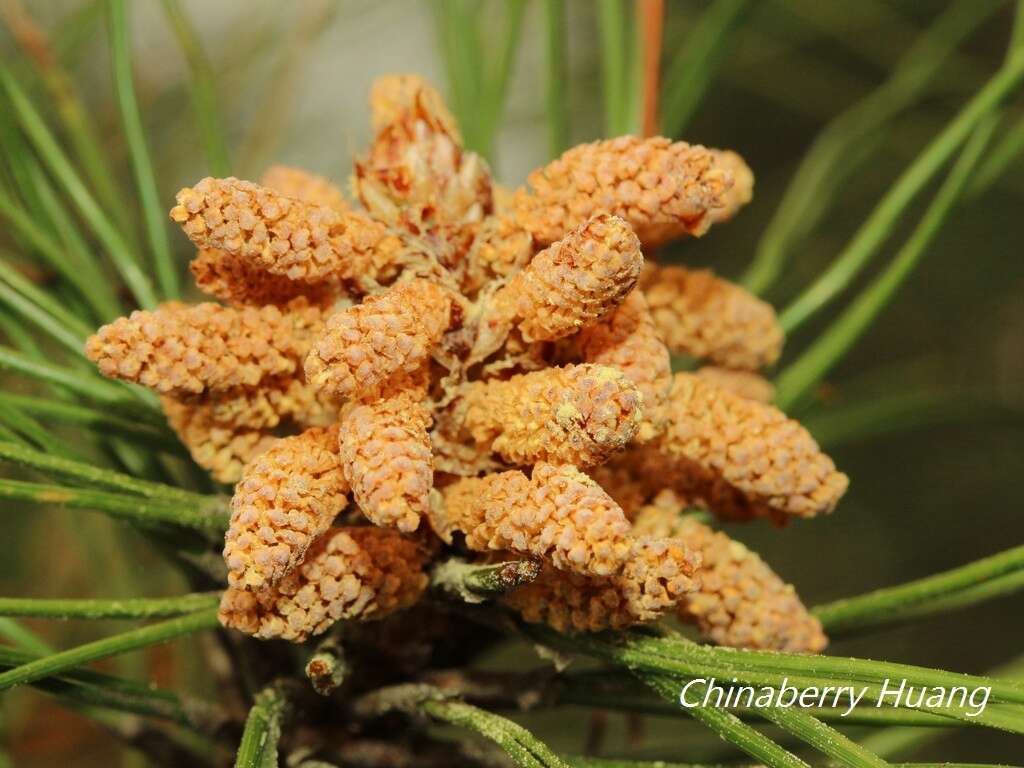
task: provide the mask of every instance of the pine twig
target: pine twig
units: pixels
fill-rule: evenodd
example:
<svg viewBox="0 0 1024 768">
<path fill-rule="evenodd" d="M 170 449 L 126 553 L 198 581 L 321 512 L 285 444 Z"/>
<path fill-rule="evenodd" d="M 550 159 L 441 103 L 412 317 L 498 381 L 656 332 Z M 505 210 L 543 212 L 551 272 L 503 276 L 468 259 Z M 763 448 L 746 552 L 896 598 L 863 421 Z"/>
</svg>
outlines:
<svg viewBox="0 0 1024 768">
<path fill-rule="evenodd" d="M 322 696 L 328 696 L 336 690 L 343 682 L 350 669 L 345 657 L 341 641 L 337 634 L 333 634 L 319 644 L 307 663 L 305 667 L 305 673 L 315 691 Z"/>
<path fill-rule="evenodd" d="M 483 565 L 467 563 L 456 558 L 452 558 L 436 566 L 431 575 L 431 583 L 433 587 L 469 603 L 479 603 L 485 600 L 508 592 L 513 589 L 536 579 L 540 572 L 541 564 L 533 560 L 513 561 Z"/>
</svg>

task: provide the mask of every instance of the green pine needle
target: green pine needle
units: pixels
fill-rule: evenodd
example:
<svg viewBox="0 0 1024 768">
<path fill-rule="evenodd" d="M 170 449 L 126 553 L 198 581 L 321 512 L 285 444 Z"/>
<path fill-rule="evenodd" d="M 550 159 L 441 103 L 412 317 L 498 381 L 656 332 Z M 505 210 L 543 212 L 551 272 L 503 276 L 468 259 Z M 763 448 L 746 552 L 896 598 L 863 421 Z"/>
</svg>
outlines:
<svg viewBox="0 0 1024 768">
<path fill-rule="evenodd" d="M 31 214 L 0 188 L 0 218 L 9 224 L 14 233 L 24 240 L 25 244 L 36 252 L 67 281 L 73 286 L 88 303 L 97 317 L 107 318 L 120 311 L 110 292 L 101 286 L 102 282 L 91 279 L 87 271 L 83 270 L 76 260 L 72 259 L 62 245 L 51 237 L 47 226 L 36 221 Z M 15 267 L 8 262 L 4 265 L 5 270 L 13 271 Z"/>
<path fill-rule="evenodd" d="M 681 136 L 707 92 L 718 69 L 727 54 L 735 30 L 751 6 L 750 0 L 714 0 L 693 25 L 682 46 L 670 62 L 666 71 L 662 92 L 661 122 L 663 135 L 673 137 Z"/>
<path fill-rule="evenodd" d="M 127 632 L 112 635 L 65 651 L 42 657 L 0 673 L 0 691 L 27 684 L 71 670 L 92 662 L 163 643 L 173 639 L 198 632 L 218 628 L 217 608 L 210 608 Z"/>
<path fill-rule="evenodd" d="M 439 699 L 427 699 L 420 702 L 419 707 L 423 712 L 440 721 L 472 730 L 497 744 L 519 768 L 570 768 L 567 764 L 546 745 L 523 727 L 503 717 L 462 702 Z"/>
<path fill-rule="evenodd" d="M 208 497 L 174 486 L 144 480 L 89 464 L 10 444 L 0 444 L 0 462 L 11 463 L 34 470 L 50 476 L 97 488 L 136 495 L 143 498 L 185 503 L 193 505 L 207 503 Z"/>
<path fill-rule="evenodd" d="M 157 428 L 166 428 L 166 422 L 158 405 L 148 398 L 143 399 L 136 396 L 136 392 L 128 387 L 47 362 L 35 360 L 10 348 L 0 345 L 0 369 L 17 373 L 39 381 L 60 386 L 95 403 L 112 408 L 118 414 L 138 419 L 144 423 Z"/>
<path fill-rule="evenodd" d="M 675 697 L 668 699 L 648 695 L 647 691 L 629 685 L 629 680 L 606 668 L 586 672 L 565 674 L 560 678 L 559 694 L 553 705 L 566 704 L 615 711 L 662 716 L 675 716 L 681 713 L 677 689 Z M 969 727 L 969 723 L 930 713 L 902 708 L 859 707 L 849 711 L 843 706 L 814 706 L 800 709 L 820 720 L 844 725 L 905 726 L 946 729 Z M 745 722 L 763 722 L 767 719 L 759 710 L 744 706 L 730 706 L 721 708 L 735 715 Z"/>
<path fill-rule="evenodd" d="M 744 723 L 733 714 L 718 707 L 711 706 L 688 708 L 686 712 L 718 735 L 748 755 L 762 762 L 768 768 L 810 768 L 806 762 L 752 727 Z M 669 677 L 644 671 L 637 673 L 639 678 L 653 690 L 665 699 L 678 704 L 680 687 L 677 681 Z M 695 687 L 695 691 L 699 691 L 699 687 Z"/>
<path fill-rule="evenodd" d="M 831 448 L 851 443 L 933 426 L 963 424 L 977 425 L 989 423 L 1012 427 L 1024 424 L 1024 412 L 994 401 L 990 398 L 954 390 L 926 390 L 910 389 L 855 399 L 846 402 L 820 407 L 801 415 L 801 422 L 811 433 L 822 447 Z"/>
<path fill-rule="evenodd" d="M 68 460 L 77 460 L 81 458 L 65 441 L 59 439 L 40 424 L 32 417 L 5 403 L 0 403 L 0 421 L 9 429 L 28 440 L 30 444 L 53 456 Z M 18 451 L 23 449 L 17 445 L 11 445 L 12 450 Z M 32 450 L 30 447 L 23 450 Z"/>
<path fill-rule="evenodd" d="M 134 255 L 121 234 L 97 203 L 82 181 L 39 114 L 12 74 L 5 68 L 0 68 L 0 82 L 26 135 L 35 147 L 41 159 L 60 184 L 83 218 L 103 245 L 140 306 L 144 308 L 154 308 L 158 302 L 148 278 L 142 270 L 138 258 Z"/>
<path fill-rule="evenodd" d="M 852 768 L 888 768 L 889 763 L 866 749 L 832 727 L 818 720 L 810 714 L 796 708 L 772 707 L 760 707 L 756 709 L 767 719 L 785 731 L 790 733 L 823 755 L 831 758 L 835 764 Z"/>
<path fill-rule="evenodd" d="M 955 53 L 956 47 L 996 10 L 1004 5 L 1002 0 L 982 0 L 978 2 L 952 4 L 921 34 L 882 85 L 833 119 L 818 136 L 804 156 L 760 240 L 752 263 L 742 281 L 749 290 L 761 295 L 774 285 L 804 238 L 828 212 L 829 206 L 842 186 L 873 153 L 873 147 L 886 136 L 891 121 L 921 96 L 937 76 L 944 61 Z"/>
<path fill-rule="evenodd" d="M 117 294 L 118 286 L 111 278 L 108 266 L 98 255 L 92 244 L 88 243 L 80 231 L 78 220 L 56 191 L 50 179 L 36 161 L 29 166 L 35 192 L 46 218 L 39 221 L 45 229 L 48 221 L 60 240 L 60 244 L 68 256 L 75 274 L 73 280 L 66 274 L 61 275 L 77 286 L 84 284 L 82 296 L 91 311 L 75 304 L 70 307 L 93 326 L 97 320 L 107 321 L 123 313 L 124 309 L 120 298 Z"/>
<path fill-rule="evenodd" d="M 877 590 L 864 595 L 840 600 L 813 608 L 814 612 L 822 622 L 826 630 L 831 634 L 885 625 L 903 620 L 907 611 L 921 617 L 935 611 L 929 609 L 936 603 L 941 604 L 948 598 L 953 598 L 964 591 L 983 587 L 991 582 L 1000 581 L 1003 586 L 1017 586 L 1024 571 L 1024 546 L 1019 546 L 950 570 L 901 585 Z M 986 599 L 999 595 L 983 592 L 975 594 Z"/>
<path fill-rule="evenodd" d="M 605 131 L 607 136 L 614 137 L 628 133 L 630 118 L 627 91 L 628 83 L 627 22 L 624 0 L 600 0 L 598 6 L 598 20 L 601 48 L 602 82 L 605 110 Z"/>
<path fill-rule="evenodd" d="M 178 0 L 162 0 L 167 18 L 185 57 L 189 72 L 188 85 L 195 115 L 211 175 L 224 178 L 231 173 L 231 163 L 221 115 L 214 72 L 194 26 Z"/>
<path fill-rule="evenodd" d="M 0 304 L 30 323 L 73 354 L 84 359 L 84 336 L 80 335 L 74 330 L 79 324 L 68 325 L 9 285 L 9 279 L 14 270 L 8 268 L 4 277 L 0 277 Z"/>
<path fill-rule="evenodd" d="M 569 74 L 568 69 L 568 48 L 569 44 L 566 0 L 544 0 L 545 20 L 545 48 L 547 71 L 545 86 L 548 135 L 548 149 L 550 157 L 556 157 L 569 147 L 569 105 L 567 87 Z"/>
<path fill-rule="evenodd" d="M 121 116 L 122 126 L 132 165 L 148 242 L 153 256 L 158 283 L 165 298 L 176 298 L 181 294 L 177 267 L 172 256 L 166 226 L 166 214 L 161 203 L 134 86 L 131 59 L 131 43 L 129 37 L 129 22 L 125 0 L 108 0 L 108 26 L 114 89 Z"/>
<path fill-rule="evenodd" d="M 190 503 L 165 499 L 146 498 L 97 490 L 44 484 L 0 478 L 0 498 L 47 506 L 93 510 L 150 530 L 161 524 L 170 524 L 196 530 L 215 538 L 222 536 L 228 524 L 228 515 L 223 505 L 215 497 L 199 502 Z M 5 448 L 12 444 L 2 443 Z"/>
<path fill-rule="evenodd" d="M 287 711 L 287 701 L 281 689 L 272 685 L 257 694 L 253 705 L 248 714 L 235 762 L 236 768 L 267 768 L 278 765 L 277 751 L 282 729 L 282 723 Z"/>
<path fill-rule="evenodd" d="M 47 655 L 54 652 L 49 644 L 32 631 L 13 619 L 0 616 L 0 637 L 13 644 L 15 648 L 26 653 L 41 656 Z"/>
<path fill-rule="evenodd" d="M 0 598 L 0 616 L 11 616 L 58 619 L 148 619 L 178 616 L 217 606 L 220 598 L 220 593 L 199 593 L 173 597 L 155 598 L 102 599 L 78 599 Z"/>
<path fill-rule="evenodd" d="M 803 400 L 869 329 L 896 295 L 924 256 L 962 194 L 989 141 L 997 123 L 992 115 L 977 127 L 954 166 L 910 237 L 881 275 L 857 296 L 853 303 L 828 327 L 798 359 L 782 371 L 776 381 L 776 403 L 785 411 Z"/>
<path fill-rule="evenodd" d="M 147 685 L 134 684 L 128 680 L 86 670 L 78 670 L 58 676 L 48 677 L 31 683 L 32 687 L 52 695 L 74 707 L 98 708 L 170 721 L 187 728 L 197 729 L 199 718 L 189 711 L 198 707 L 186 707 L 176 694 Z M 35 660 L 44 654 L 20 652 L 0 645 L 0 668 L 10 668 L 23 665 Z"/>
<path fill-rule="evenodd" d="M 49 96 L 55 112 L 71 145 L 71 149 L 102 206 L 109 211 L 117 211 L 122 205 L 122 199 L 111 164 L 102 147 L 97 129 L 90 117 L 89 111 L 80 98 L 72 79 L 62 62 L 84 43 L 93 37 L 103 12 L 101 0 L 91 0 L 72 12 L 59 28 L 51 43 L 37 24 L 33 35 L 14 35 L 26 53 L 25 61 L 34 67 Z M 123 222 L 126 236 L 130 233 L 130 226 Z"/>
<path fill-rule="evenodd" d="M 0 281 L 12 290 L 47 314 L 53 321 L 62 326 L 70 337 L 76 340 L 79 353 L 84 347 L 85 340 L 95 329 L 69 310 L 50 293 L 42 289 L 18 271 L 10 254 L 0 251 L 0 256 L 4 257 L 4 268 L 0 270 Z"/>
<path fill-rule="evenodd" d="M 965 141 L 979 123 L 1017 87 L 1024 76 L 1024 54 L 1010 57 L 1007 62 L 900 176 L 859 229 L 854 237 L 824 273 L 779 315 L 780 323 L 787 332 L 792 332 L 825 307 L 852 283 L 886 240 L 910 203 Z"/>
<path fill-rule="evenodd" d="M 967 716 L 966 709 L 954 706 L 943 708 L 920 707 L 922 711 L 1016 733 L 1024 733 L 1024 685 L 985 677 L 965 675 L 916 666 L 858 659 L 821 656 L 802 656 L 782 653 L 701 646 L 680 638 L 647 638 L 634 633 L 626 633 L 616 641 L 594 636 L 566 637 L 545 628 L 529 627 L 526 631 L 545 645 L 570 653 L 582 653 L 622 665 L 634 671 L 686 680 L 696 678 L 736 679 L 739 683 L 760 686 L 778 686 L 784 678 L 798 688 L 850 685 L 866 688 L 865 700 L 876 702 L 885 679 L 906 679 L 911 686 L 966 686 L 991 688 L 992 702 L 981 715 Z"/>
<path fill-rule="evenodd" d="M 966 196 L 971 199 L 979 197 L 991 188 L 1006 172 L 1013 162 L 1017 160 L 1024 150 L 1024 118 L 1019 118 L 987 155 L 972 178 Z"/>
<path fill-rule="evenodd" d="M 494 67 L 482 84 L 478 138 L 479 150 L 486 157 L 494 159 L 497 134 L 503 117 L 508 88 L 519 45 L 526 7 L 526 0 L 505 0 L 505 17 L 501 36 L 498 46 Z"/>
<path fill-rule="evenodd" d="M 0 391 L 0 405 L 6 405 L 43 420 L 71 426 L 79 426 L 96 433 L 116 435 L 140 446 L 180 456 L 187 457 L 189 453 L 175 435 L 167 428 L 155 428 L 132 419 L 124 418 L 105 410 L 85 405 Z"/>
</svg>

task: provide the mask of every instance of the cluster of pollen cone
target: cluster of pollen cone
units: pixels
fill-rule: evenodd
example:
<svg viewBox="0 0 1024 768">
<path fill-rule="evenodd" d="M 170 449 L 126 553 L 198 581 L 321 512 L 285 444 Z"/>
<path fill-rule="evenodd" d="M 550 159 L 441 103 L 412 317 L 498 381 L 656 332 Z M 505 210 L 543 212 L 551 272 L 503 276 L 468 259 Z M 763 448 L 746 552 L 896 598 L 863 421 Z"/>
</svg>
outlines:
<svg viewBox="0 0 1024 768">
<path fill-rule="evenodd" d="M 435 90 L 414 75 L 379 79 L 371 91 L 372 145 L 356 162 L 351 184 L 358 208 L 327 180 L 294 168 L 272 167 L 259 182 L 209 178 L 181 191 L 170 215 L 199 250 L 191 266 L 198 287 L 220 303 L 171 304 L 116 320 L 91 336 L 86 350 L 103 374 L 142 384 L 160 393 L 168 419 L 198 463 L 220 482 L 236 483 L 224 551 L 229 583 L 221 604 L 222 624 L 259 637 L 303 641 L 341 620 L 368 620 L 408 607 L 424 595 L 432 561 L 455 554 L 479 564 L 526 558 L 540 562 L 539 577 L 499 598 L 522 618 L 564 630 L 618 629 L 672 615 L 694 624 L 712 642 L 743 647 L 818 652 L 827 640 L 794 591 L 753 552 L 683 511 L 701 507 L 729 520 L 768 518 L 776 523 L 831 512 L 849 482 L 802 427 L 769 404 L 772 387 L 755 372 L 777 359 L 784 339 L 771 306 L 707 271 L 657 265 L 642 256 L 674 238 L 698 236 L 734 215 L 752 196 L 753 174 L 736 153 L 657 138 L 626 137 L 577 146 L 533 174 L 515 192 L 496 186 L 483 159 L 462 148 L 458 128 Z M 670 352 L 704 360 L 697 372 L 671 373 Z"/>
</svg>

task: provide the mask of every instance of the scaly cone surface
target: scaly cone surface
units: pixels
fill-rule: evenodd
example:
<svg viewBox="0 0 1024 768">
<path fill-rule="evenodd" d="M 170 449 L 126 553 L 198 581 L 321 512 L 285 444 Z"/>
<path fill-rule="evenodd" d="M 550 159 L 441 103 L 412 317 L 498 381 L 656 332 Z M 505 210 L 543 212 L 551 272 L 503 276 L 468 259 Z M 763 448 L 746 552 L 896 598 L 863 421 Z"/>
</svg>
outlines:
<svg viewBox="0 0 1024 768">
<path fill-rule="evenodd" d="M 736 153 L 657 138 L 622 137 L 574 147 L 511 191 L 495 183 L 486 162 L 462 146 L 459 130 L 437 91 L 416 75 L 394 75 L 378 79 L 371 92 L 372 143 L 353 168 L 353 204 L 327 179 L 296 168 L 273 166 L 258 182 L 207 178 L 181 191 L 169 215 L 198 250 L 191 267 L 199 289 L 226 304 L 169 304 L 104 325 L 87 343 L 87 354 L 104 374 L 158 391 L 167 415 L 197 462 L 221 482 L 236 482 L 224 550 L 229 580 L 219 615 L 224 626 L 261 638 L 303 641 L 342 621 L 371 620 L 423 600 L 432 561 L 443 556 L 478 562 L 511 557 L 536 561 L 539 577 L 500 599 L 505 609 L 564 630 L 619 629 L 674 614 L 694 622 L 710 640 L 735 646 L 815 651 L 825 638 L 795 595 L 757 556 L 709 528 L 678 517 L 682 505 L 704 507 L 731 519 L 811 517 L 834 509 L 848 482 L 801 427 L 769 404 L 771 387 L 755 372 L 778 359 L 783 337 L 771 307 L 710 272 L 655 265 L 653 249 L 675 238 L 700 235 L 737 215 L 753 193 L 753 173 Z M 705 364 L 696 374 L 671 374 L 669 352 L 684 352 Z"/>
</svg>

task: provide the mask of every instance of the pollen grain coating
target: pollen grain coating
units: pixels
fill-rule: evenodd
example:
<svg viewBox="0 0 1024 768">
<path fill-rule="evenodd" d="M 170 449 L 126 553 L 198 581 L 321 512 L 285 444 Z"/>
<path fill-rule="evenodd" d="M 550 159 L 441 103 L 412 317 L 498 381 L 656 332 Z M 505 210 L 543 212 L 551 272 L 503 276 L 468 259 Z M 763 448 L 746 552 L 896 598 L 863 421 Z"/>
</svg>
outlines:
<svg viewBox="0 0 1024 768">
<path fill-rule="evenodd" d="M 767 379 L 755 372 L 723 368 L 711 365 L 701 366 L 695 373 L 697 377 L 714 386 L 745 398 L 769 405 L 773 400 L 775 395 L 774 385 Z"/>
<path fill-rule="evenodd" d="M 848 487 L 849 480 L 820 449 L 809 433 L 797 422 L 788 418 L 777 408 L 714 386 L 702 377 L 686 373 L 676 373 L 669 401 L 670 424 L 656 441 L 627 453 L 623 461 L 631 465 L 638 476 L 657 486 L 668 487 L 705 504 L 722 517 L 738 520 L 765 517 L 781 522 L 793 517 L 812 517 L 831 512 Z"/>
<path fill-rule="evenodd" d="M 517 589 L 504 598 L 504 602 L 519 612 L 527 622 L 545 623 L 560 631 L 602 631 L 606 629 L 621 629 L 660 618 L 677 605 L 698 587 L 693 574 L 698 571 L 699 560 L 683 542 L 666 539 L 639 539 L 632 545 L 629 560 L 620 573 L 610 576 L 588 578 L 579 574 L 546 567 L 535 581 Z"/>
<path fill-rule="evenodd" d="M 599 464 L 626 445 L 637 433 L 641 416 L 641 398 L 638 390 L 625 373 L 609 366 L 589 365 L 568 365 L 515 375 L 507 379 L 494 379 L 466 384 L 461 393 L 462 419 L 465 429 L 477 444 L 488 448 L 511 465 L 526 465 L 546 461 L 590 466 Z"/>
<path fill-rule="evenodd" d="M 641 510 L 634 524 L 635 531 L 686 543 L 700 559 L 698 586 L 677 605 L 677 613 L 680 618 L 697 626 L 703 636 L 715 643 L 734 647 L 806 653 L 822 651 L 828 642 L 820 623 L 803 605 L 792 586 L 781 579 L 755 552 L 721 532 L 717 532 L 690 516 L 678 514 L 680 509 L 663 496 Z"/>
<path fill-rule="evenodd" d="M 380 391 L 394 375 L 413 372 L 423 364 L 450 322 L 451 300 L 446 290 L 424 279 L 417 279 L 409 283 L 398 284 L 365 299 L 361 303 L 337 312 L 328 319 L 324 331 L 313 345 L 305 361 L 305 376 L 312 385 L 338 396 L 361 398 Z"/>
<path fill-rule="evenodd" d="M 669 353 L 659 335 L 643 295 L 640 291 L 632 291 L 622 304 L 600 322 L 582 331 L 578 337 L 581 357 L 589 363 L 611 366 L 621 370 L 636 387 L 642 399 L 642 419 L 637 437 L 642 442 L 652 439 L 663 431 L 667 421 L 666 407 L 672 383 L 671 362 Z"/>
<path fill-rule="evenodd" d="M 771 306 L 738 286 L 716 277 L 708 270 L 693 270 L 674 266 L 649 268 L 642 279 L 643 290 L 655 322 L 669 349 L 674 353 L 706 359 L 725 368 L 755 371 L 776 361 L 782 350 L 783 333 Z"/>
<path fill-rule="evenodd" d="M 222 422 L 215 419 L 215 408 L 205 404 L 187 403 L 165 395 L 161 402 L 168 423 L 188 450 L 196 464 L 209 472 L 213 479 L 222 483 L 235 483 L 241 476 L 242 472 L 257 456 L 276 443 L 277 439 L 271 431 L 237 422 Z"/>
<path fill-rule="evenodd" d="M 657 137 L 643 139 L 628 136 L 576 146 L 546 166 L 531 173 L 528 178 L 529 189 L 518 190 L 514 203 L 519 219 L 540 243 L 553 243 L 597 213 L 604 213 L 622 217 L 630 226 L 647 249 L 686 235 L 703 235 L 711 225 L 715 211 L 725 208 L 727 194 L 734 184 L 730 163 L 722 163 L 720 156 L 704 147 Z"/>
<path fill-rule="evenodd" d="M 265 170 L 260 180 L 261 185 L 277 192 L 286 197 L 302 201 L 308 204 L 332 209 L 339 212 L 350 211 L 351 207 L 341 190 L 325 177 L 310 173 L 302 169 L 283 165 L 273 165 Z"/>
<path fill-rule="evenodd" d="M 299 297 L 283 310 L 275 306 L 231 308 L 209 303 L 188 306 L 176 303 L 165 304 L 153 311 L 138 311 L 104 326 L 87 341 L 86 353 L 103 375 L 141 384 L 163 394 L 198 394 L 206 391 L 258 385 L 264 378 L 295 373 L 313 338 L 322 325 L 322 311 Z"/>
<path fill-rule="evenodd" d="M 394 527 L 403 532 L 411 532 L 417 529 L 422 515 L 426 513 L 433 480 L 433 464 L 428 430 L 431 412 L 422 401 L 422 392 L 410 389 L 370 403 L 353 403 L 343 408 L 340 419 L 340 445 L 342 469 L 351 487 L 354 499 L 368 519 L 376 525 Z"/>
<path fill-rule="evenodd" d="M 617 217 L 600 214 L 569 232 L 566 236 L 539 253 L 495 295 L 494 302 L 499 315 L 514 320 L 526 341 L 551 341 L 569 336 L 597 321 L 619 305 L 637 282 L 643 262 L 638 240 L 626 223 Z"/>
<path fill-rule="evenodd" d="M 403 245 L 384 225 L 357 211 L 342 211 L 289 197 L 268 187 L 232 178 L 223 179 L 205 178 L 194 187 L 184 189 L 177 194 L 178 205 L 171 210 L 170 215 L 197 247 L 221 249 L 248 264 L 272 274 L 311 284 L 332 281 L 355 281 L 361 278 L 382 278 L 393 270 L 396 255 Z"/>
<path fill-rule="evenodd" d="M 311 428 L 296 436 L 281 439 L 247 466 L 231 500 L 231 522 L 225 537 L 224 558 L 229 570 L 229 583 L 232 587 L 258 589 L 274 585 L 298 565 L 314 539 L 329 528 L 334 519 L 346 506 L 348 486 L 343 474 L 338 447 L 338 426 L 324 428 Z"/>
<path fill-rule="evenodd" d="M 89 338 L 85 350 L 102 374 L 157 391 L 169 421 L 197 463 L 220 482 L 236 482 L 223 554 L 229 578 L 219 614 L 223 625 L 260 638 L 304 641 L 340 621 L 368 621 L 423 601 L 434 561 L 447 557 L 482 565 L 499 558 L 528 560 L 539 576 L 495 601 L 523 618 L 565 630 L 620 629 L 675 614 L 693 622 L 714 643 L 814 652 L 826 639 L 791 589 L 750 551 L 680 512 L 698 506 L 730 519 L 810 517 L 834 509 L 848 482 L 801 426 L 768 404 L 772 386 L 755 372 L 778 359 L 784 338 L 771 306 L 710 272 L 644 262 L 643 252 L 733 218 L 752 197 L 753 173 L 736 153 L 657 138 L 622 137 L 578 146 L 532 174 L 519 190 L 501 188 L 483 159 L 465 148 L 454 119 L 435 89 L 416 75 L 379 78 L 371 92 L 372 143 L 354 164 L 351 204 L 328 179 L 297 168 L 273 165 L 258 182 L 208 178 L 180 191 L 169 215 L 198 250 L 190 266 L 199 289 L 223 303 L 169 304 L 118 319 Z M 697 374 L 671 374 L 670 351 L 701 359 Z"/>
<path fill-rule="evenodd" d="M 302 296 L 317 304 L 328 303 L 339 290 L 327 282 L 313 289 L 282 276 L 272 274 L 223 250 L 215 248 L 201 248 L 190 264 L 190 269 L 199 290 L 232 305 L 240 306 L 285 305 L 297 297 Z"/>
<path fill-rule="evenodd" d="M 697 521 L 684 518 L 675 536 L 699 553 L 702 563 L 699 589 L 685 597 L 678 607 L 679 618 L 694 623 L 707 638 L 718 644 L 735 647 L 810 653 L 820 652 L 827 644 L 827 639 L 818 620 L 807 611 L 794 589 L 771 570 L 759 556 L 723 533 L 714 531 Z"/>
<path fill-rule="evenodd" d="M 372 527 L 328 529 L 309 549 L 304 560 L 272 587 L 257 592 L 230 586 L 221 599 L 220 618 L 224 625 L 263 639 L 282 639 L 299 642 L 321 633 L 339 620 L 377 618 L 410 605 L 419 598 L 427 584 L 422 553 L 415 543 L 390 530 Z"/>
<path fill-rule="evenodd" d="M 464 533 L 467 547 L 476 551 L 505 550 L 546 558 L 558 569 L 598 576 L 616 573 L 625 566 L 630 549 L 629 524 L 619 506 L 590 478 L 570 465 L 559 466 L 538 462 L 529 478 L 517 470 L 460 480 L 445 489 L 443 522 L 434 526 L 447 535 L 455 529 Z"/>
</svg>

